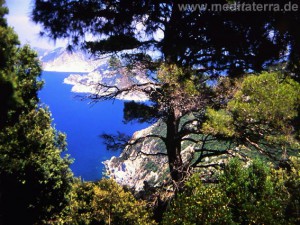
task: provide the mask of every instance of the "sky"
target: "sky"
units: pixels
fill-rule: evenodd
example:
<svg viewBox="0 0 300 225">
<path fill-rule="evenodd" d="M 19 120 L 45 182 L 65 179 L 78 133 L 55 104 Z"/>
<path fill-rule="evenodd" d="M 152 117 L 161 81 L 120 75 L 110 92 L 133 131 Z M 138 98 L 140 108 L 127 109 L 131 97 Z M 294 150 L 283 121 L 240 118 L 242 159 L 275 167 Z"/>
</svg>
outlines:
<svg viewBox="0 0 300 225">
<path fill-rule="evenodd" d="M 30 14 L 32 7 L 33 9 L 33 4 L 34 0 L 6 0 L 6 4 L 9 9 L 9 13 L 6 17 L 10 26 L 14 28 L 15 32 L 17 33 L 22 44 L 29 44 L 33 47 L 38 47 L 44 49 L 53 49 L 57 47 L 65 47 L 67 42 L 62 40 L 58 40 L 55 44 L 54 41 L 46 37 L 40 37 L 39 32 L 42 31 L 42 27 L 36 24 L 30 20 Z M 156 40 L 160 40 L 163 36 L 163 32 L 159 30 L 154 35 Z M 143 29 L 141 27 L 137 29 Z"/>
<path fill-rule="evenodd" d="M 30 12 L 33 6 L 33 0 L 6 0 L 6 4 L 9 9 L 9 13 L 6 17 L 8 21 L 9 26 L 13 27 L 15 31 L 18 35 L 21 42 L 21 44 L 29 44 L 33 47 L 37 47 L 45 49 L 53 49 L 56 47 L 66 46 L 64 41 L 57 41 L 56 43 L 52 40 L 46 37 L 40 37 L 39 33 L 42 29 L 41 26 L 36 25 L 35 23 L 30 20 Z"/>
</svg>

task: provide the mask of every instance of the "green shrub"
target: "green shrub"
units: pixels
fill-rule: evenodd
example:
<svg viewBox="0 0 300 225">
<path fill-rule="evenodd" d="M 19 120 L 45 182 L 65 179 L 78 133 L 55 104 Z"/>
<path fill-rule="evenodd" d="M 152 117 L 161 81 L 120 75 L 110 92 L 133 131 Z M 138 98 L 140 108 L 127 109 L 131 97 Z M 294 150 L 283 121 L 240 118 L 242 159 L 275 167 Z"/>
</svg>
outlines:
<svg viewBox="0 0 300 225">
<path fill-rule="evenodd" d="M 286 219 L 292 220 L 292 224 L 300 224 L 300 157 L 290 157 L 290 163 L 289 161 L 290 167 L 288 171 L 284 170 L 278 170 L 273 172 L 276 173 L 277 178 L 283 182 L 284 182 L 285 186 L 287 189 L 289 194 L 289 198 L 285 213 L 286 217 Z"/>
<path fill-rule="evenodd" d="M 104 179 L 96 183 L 88 182 L 83 183 L 79 182 L 74 184 L 72 193 L 71 202 L 67 215 L 63 224 L 77 225 L 90 224 L 103 224 L 126 225 L 132 224 L 141 225 L 145 224 L 146 225 L 157 224 L 152 220 L 150 218 L 150 214 L 147 212 L 145 203 L 141 201 L 137 201 L 131 193 L 126 191 L 114 181 L 110 179 Z"/>
<path fill-rule="evenodd" d="M 283 182 L 275 178 L 268 165 L 265 165 L 261 160 L 255 160 L 246 169 L 241 162 L 235 159 L 230 161 L 224 172 L 220 177 L 220 182 L 219 187 L 221 191 L 225 192 L 227 197 L 230 198 L 230 202 L 229 206 L 231 209 L 233 220 L 239 224 L 285 224 L 284 215 L 284 211 L 287 203 L 288 193 Z"/>
<path fill-rule="evenodd" d="M 247 167 L 237 159 L 231 160 L 219 176 L 217 184 L 204 184 L 200 179 L 197 173 L 187 182 L 184 192 L 180 194 L 172 201 L 170 206 L 164 215 L 163 224 L 185 224 L 183 225 L 205 224 L 299 224 L 299 215 L 300 171 L 300 159 L 293 157 L 291 160 L 292 167 L 291 172 L 284 170 L 276 170 L 265 164 L 259 160 L 255 160 Z"/>
<path fill-rule="evenodd" d="M 163 224 L 166 225 L 172 224 L 183 225 L 206 224 L 234 224 L 231 217 L 230 210 L 228 206 L 230 200 L 221 190 L 218 185 L 213 184 L 209 185 L 202 184 L 202 182 L 197 174 L 196 174 L 187 182 L 185 191 L 177 196 L 171 204 L 170 208 L 164 215 Z"/>
</svg>

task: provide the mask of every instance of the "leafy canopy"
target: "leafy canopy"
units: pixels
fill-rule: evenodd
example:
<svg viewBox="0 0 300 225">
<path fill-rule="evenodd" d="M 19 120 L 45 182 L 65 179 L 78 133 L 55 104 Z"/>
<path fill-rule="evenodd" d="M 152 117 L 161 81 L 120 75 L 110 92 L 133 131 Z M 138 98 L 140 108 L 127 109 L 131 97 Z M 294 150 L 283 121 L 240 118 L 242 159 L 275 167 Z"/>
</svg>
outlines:
<svg viewBox="0 0 300 225">
<path fill-rule="evenodd" d="M 93 183 L 89 182 L 83 182 L 85 183 L 78 182 L 73 185 L 71 201 L 65 219 L 64 224 L 118 224 L 122 225 L 135 224 L 137 225 L 142 224 L 157 224 L 152 220 L 150 218 L 150 214 L 147 212 L 145 202 L 137 201 L 130 192 L 126 191 L 114 181 L 110 179 L 102 179 L 101 181 Z"/>
<path fill-rule="evenodd" d="M 54 129 L 51 124 L 52 120 L 48 110 L 38 106 L 39 102 L 37 92 L 42 88 L 42 82 L 37 80 L 41 72 L 41 67 L 37 58 L 37 54 L 27 46 L 20 47 L 17 36 L 14 32 L 12 28 L 8 27 L 4 16 L 8 12 L 7 8 L 3 6 L 4 1 L 0 1 L 0 87 L 1 91 L 0 100 L 0 209 L 0 224 L 14 225 L 19 223 L 21 218 L 23 224 L 27 225 L 38 224 L 45 224 L 55 219 L 66 205 L 68 200 L 68 194 L 70 190 L 73 176 L 69 168 L 71 162 L 67 156 L 61 157 L 62 152 L 66 150 L 65 136 Z"/>
<path fill-rule="evenodd" d="M 222 135 L 235 138 L 242 140 L 251 140 L 258 144 L 259 142 L 264 141 L 275 146 L 280 146 L 284 149 L 289 148 L 297 149 L 299 145 L 298 141 L 299 139 L 298 132 L 295 128 L 293 122 L 297 118 L 300 101 L 300 84 L 288 76 L 276 72 L 272 73 L 265 72 L 258 75 L 250 75 L 244 78 L 238 85 L 237 90 L 227 104 L 224 109 L 217 110 L 211 109 L 207 110 L 207 115 L 208 119 L 203 125 L 202 129 L 204 133 L 209 133 L 215 135 Z"/>
<path fill-rule="evenodd" d="M 97 1 L 93 0 L 80 1 L 72 0 L 35 0 L 32 15 L 33 20 L 44 27 L 42 34 L 54 39 L 63 38 L 68 39 L 71 46 L 81 46 L 96 54 L 113 53 L 123 50 L 133 50 L 132 54 L 145 55 L 147 50 L 157 50 L 162 53 L 162 57 L 165 62 L 198 68 L 203 72 L 213 75 L 219 75 L 225 73 L 231 76 L 241 75 L 250 69 L 256 72 L 261 71 L 277 60 L 281 59 L 289 61 L 287 69 L 299 73 L 299 47 L 300 33 L 298 28 L 299 20 L 299 12 L 281 12 L 266 11 L 262 13 L 252 12 L 226 11 L 194 10 L 185 3 L 207 4 L 210 8 L 212 1 L 174 2 L 151 1 L 101 0 Z M 287 1 L 281 0 L 272 1 L 283 8 Z M 213 3 L 228 4 L 227 0 L 213 1 Z M 245 0 L 244 4 L 253 4 L 252 0 Z M 138 62 L 145 57 L 137 57 Z M 291 1 L 291 4 L 299 2 Z"/>
<path fill-rule="evenodd" d="M 231 159 L 224 169 L 215 176 L 217 182 L 213 183 L 204 183 L 199 174 L 194 174 L 187 183 L 183 192 L 173 199 L 170 206 L 164 215 L 163 224 L 186 224 L 186 225 L 199 224 L 295 224 L 295 221 L 299 221 L 299 203 L 296 196 L 296 192 L 299 196 L 299 173 L 296 172 L 299 165 L 299 157 L 291 157 L 291 172 L 282 169 L 278 170 L 272 169 L 272 165 L 266 164 L 260 160 L 256 159 L 247 166 L 237 159 Z"/>
<path fill-rule="evenodd" d="M 2 218 L 5 224 L 17 224 L 21 216 L 24 224 L 40 224 L 52 219 L 58 215 L 62 209 L 66 206 L 70 189 L 70 184 L 73 176 L 69 168 L 71 162 L 66 155 L 63 159 L 60 154 L 66 150 L 65 136 L 51 127 L 51 120 L 50 113 L 44 109 L 33 109 L 31 112 L 21 115 L 17 124 L 5 128 L 0 131 L 0 181 L 1 185 L 0 189 L 1 197 L 1 201 L 0 205 Z"/>
</svg>

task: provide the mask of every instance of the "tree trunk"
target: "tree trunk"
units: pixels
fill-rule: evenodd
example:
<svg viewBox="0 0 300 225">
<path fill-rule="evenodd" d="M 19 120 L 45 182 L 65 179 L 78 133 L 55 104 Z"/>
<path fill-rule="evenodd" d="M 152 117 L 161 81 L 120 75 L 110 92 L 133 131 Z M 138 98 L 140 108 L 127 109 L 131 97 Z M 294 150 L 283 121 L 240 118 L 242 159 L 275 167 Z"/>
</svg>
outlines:
<svg viewBox="0 0 300 225">
<path fill-rule="evenodd" d="M 180 46 L 176 46 L 178 39 L 177 37 L 178 33 L 177 29 L 178 25 L 178 21 L 180 21 L 180 12 L 178 6 L 174 2 L 172 9 L 171 15 L 169 20 L 165 25 L 164 36 L 162 51 L 165 57 L 165 62 L 169 64 L 176 64 L 178 61 L 178 47 Z"/>
<path fill-rule="evenodd" d="M 170 173 L 172 180 L 178 185 L 180 185 L 182 180 L 183 180 L 184 176 L 183 164 L 181 156 L 181 142 L 179 136 L 178 138 L 178 133 L 179 119 L 177 119 L 175 114 L 173 110 L 170 111 L 173 111 L 169 113 L 166 122 L 167 126 L 166 143 L 166 147 L 168 156 Z"/>
</svg>

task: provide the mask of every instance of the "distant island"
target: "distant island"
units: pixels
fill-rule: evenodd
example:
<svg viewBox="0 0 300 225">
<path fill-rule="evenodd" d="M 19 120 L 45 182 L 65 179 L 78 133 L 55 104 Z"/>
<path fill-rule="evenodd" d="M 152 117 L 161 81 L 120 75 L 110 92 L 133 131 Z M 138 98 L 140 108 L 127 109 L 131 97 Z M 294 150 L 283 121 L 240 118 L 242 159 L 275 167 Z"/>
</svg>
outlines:
<svg viewBox="0 0 300 225">
<path fill-rule="evenodd" d="M 40 51 L 40 60 L 42 61 L 43 71 L 62 72 L 69 72 L 73 74 L 64 79 L 64 83 L 68 84 L 73 86 L 71 91 L 77 93 L 88 93 L 93 94 L 97 92 L 97 87 L 99 83 L 115 86 L 122 88 L 130 85 L 134 82 L 141 83 L 146 83 L 150 80 L 144 75 L 138 74 L 140 75 L 132 76 L 129 80 L 128 78 L 116 73 L 109 68 L 108 63 L 109 57 L 104 57 L 100 59 L 97 59 L 81 51 L 76 51 L 71 53 L 64 48 L 59 48 L 49 51 Z M 144 93 L 135 91 L 130 93 L 124 94 L 117 96 L 117 99 L 132 101 L 147 101 L 148 97 Z"/>
<path fill-rule="evenodd" d="M 36 49 L 39 55 L 39 59 L 41 60 L 43 69 L 44 71 L 59 72 L 70 72 L 87 73 L 93 71 L 101 65 L 107 64 L 107 58 L 97 59 L 82 51 L 78 51 L 70 52 L 65 48 L 61 47 L 53 50 L 48 50 Z"/>
</svg>

